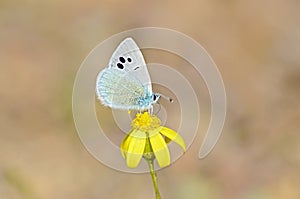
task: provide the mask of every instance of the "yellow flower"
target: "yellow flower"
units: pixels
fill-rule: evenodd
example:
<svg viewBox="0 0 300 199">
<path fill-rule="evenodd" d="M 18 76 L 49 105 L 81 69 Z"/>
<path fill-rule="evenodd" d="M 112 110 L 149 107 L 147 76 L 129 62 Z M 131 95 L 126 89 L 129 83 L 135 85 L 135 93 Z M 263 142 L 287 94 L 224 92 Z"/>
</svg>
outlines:
<svg viewBox="0 0 300 199">
<path fill-rule="evenodd" d="M 185 143 L 183 139 L 179 134 L 172 130 L 164 126 L 160 126 L 161 122 L 159 118 L 153 115 L 149 115 L 148 111 L 141 114 L 139 112 L 134 119 L 131 124 L 132 128 L 128 134 L 124 139 L 121 145 L 121 152 L 126 161 L 128 167 L 133 168 L 137 167 L 142 157 L 156 159 L 158 163 L 161 168 L 170 165 L 170 154 L 168 149 L 166 140 L 170 140 L 175 142 L 181 146 L 185 153 L 186 149 Z"/>
</svg>

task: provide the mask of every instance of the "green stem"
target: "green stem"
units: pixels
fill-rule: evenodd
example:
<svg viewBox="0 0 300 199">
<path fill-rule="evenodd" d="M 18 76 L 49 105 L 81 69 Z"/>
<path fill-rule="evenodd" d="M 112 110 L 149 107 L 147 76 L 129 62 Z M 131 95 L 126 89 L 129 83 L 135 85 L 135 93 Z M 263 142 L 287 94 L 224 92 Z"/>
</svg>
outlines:
<svg viewBox="0 0 300 199">
<path fill-rule="evenodd" d="M 148 133 L 147 132 L 147 137 L 146 142 L 144 154 L 143 156 L 144 158 L 148 164 L 150 172 L 151 175 L 154 188 L 155 189 L 156 199 L 161 199 L 161 198 L 158 187 L 157 182 L 157 177 L 154 168 L 154 162 L 155 156 L 152 149 Z"/>
<path fill-rule="evenodd" d="M 155 189 L 156 199 L 161 199 L 161 198 L 158 187 L 157 182 L 157 177 L 154 169 L 154 165 L 153 160 L 146 159 L 146 160 L 148 164 L 149 168 L 153 183 L 154 189 Z"/>
</svg>

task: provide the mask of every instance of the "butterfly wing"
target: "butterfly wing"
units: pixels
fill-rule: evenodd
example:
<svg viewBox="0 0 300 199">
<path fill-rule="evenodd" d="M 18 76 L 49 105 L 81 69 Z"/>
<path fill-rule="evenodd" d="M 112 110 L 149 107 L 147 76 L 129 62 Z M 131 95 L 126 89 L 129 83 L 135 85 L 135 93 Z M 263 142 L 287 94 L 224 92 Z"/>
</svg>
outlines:
<svg viewBox="0 0 300 199">
<path fill-rule="evenodd" d="M 103 104 L 112 108 L 122 109 L 129 110 L 139 110 L 143 108 L 139 103 L 141 98 L 147 95 L 145 87 L 139 81 L 135 76 L 129 75 L 121 70 L 114 68 L 106 68 L 98 74 L 97 80 L 96 91 L 98 97 Z"/>
<path fill-rule="evenodd" d="M 127 39 L 123 40 L 114 52 L 109 62 L 109 68 L 113 68 L 126 72 L 128 76 L 135 77 L 143 86 L 146 90 L 146 91 L 151 97 L 152 93 L 152 89 L 150 77 L 147 68 L 145 61 L 141 52 L 139 48 L 135 42 L 132 38 L 125 38 Z"/>
</svg>

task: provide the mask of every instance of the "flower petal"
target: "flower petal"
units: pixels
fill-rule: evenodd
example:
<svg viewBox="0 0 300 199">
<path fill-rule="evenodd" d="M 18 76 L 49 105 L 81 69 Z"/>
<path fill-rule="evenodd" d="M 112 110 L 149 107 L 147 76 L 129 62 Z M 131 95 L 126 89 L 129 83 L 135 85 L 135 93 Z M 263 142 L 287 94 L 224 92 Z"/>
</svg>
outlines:
<svg viewBox="0 0 300 199">
<path fill-rule="evenodd" d="M 126 154 L 125 152 L 126 162 L 128 167 L 131 168 L 136 168 L 139 163 L 141 159 L 144 152 L 145 145 L 146 141 L 146 134 L 143 132 L 138 130 L 134 130 L 130 135 L 129 133 L 130 140 L 128 143 L 128 149 Z"/>
<path fill-rule="evenodd" d="M 149 137 L 152 149 L 155 155 L 156 159 L 158 163 L 161 168 L 169 165 L 170 163 L 170 156 L 169 151 L 164 139 L 161 134 L 157 133 L 158 134 L 155 134 L 151 137 Z"/>
<path fill-rule="evenodd" d="M 184 139 L 176 132 L 173 130 L 166 127 L 163 127 L 160 131 L 160 133 L 167 137 L 169 139 L 170 139 L 175 142 L 183 148 L 184 152 L 186 151 L 186 147 Z"/>
<path fill-rule="evenodd" d="M 131 134 L 133 130 L 131 130 L 126 136 L 123 140 L 120 147 L 121 151 L 121 153 L 124 159 L 126 156 L 126 154 L 128 150 L 128 148 L 131 138 L 130 134 Z"/>
<path fill-rule="evenodd" d="M 157 135 L 155 134 L 159 134 L 159 133 L 163 127 L 164 126 L 159 126 L 158 128 L 154 128 L 148 131 L 148 136 L 151 137 Z"/>
</svg>

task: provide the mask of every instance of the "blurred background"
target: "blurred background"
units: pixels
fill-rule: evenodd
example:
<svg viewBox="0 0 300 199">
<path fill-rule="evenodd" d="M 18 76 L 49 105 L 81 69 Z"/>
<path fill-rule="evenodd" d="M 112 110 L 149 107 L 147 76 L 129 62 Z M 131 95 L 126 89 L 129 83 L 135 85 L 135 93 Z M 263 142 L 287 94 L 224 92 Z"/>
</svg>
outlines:
<svg viewBox="0 0 300 199">
<path fill-rule="evenodd" d="M 87 54 L 99 43 L 113 34 L 136 27 L 155 26 L 170 28 L 185 33 L 204 46 L 218 66 L 225 83 L 228 100 L 228 109 L 227 118 L 223 133 L 217 145 L 209 156 L 202 160 L 198 160 L 198 152 L 203 136 L 195 141 L 189 151 L 172 166 L 158 172 L 159 186 L 164 199 L 296 199 L 300 199 L 300 108 L 299 104 L 300 90 L 300 0 L 259 0 L 247 1 L 227 0 L 154 1 L 134 0 L 122 1 L 112 0 L 62 1 L 12 0 L 0 0 L 0 7 L 0 100 L 0 199 L 107 199 L 151 199 L 155 197 L 150 176 L 146 174 L 125 174 L 106 167 L 93 158 L 82 145 L 75 129 L 72 117 L 72 88 L 76 73 Z M 204 114 L 204 118 L 209 118 L 209 107 Z M 206 124 L 200 126 L 200 131 L 205 132 Z"/>
</svg>

